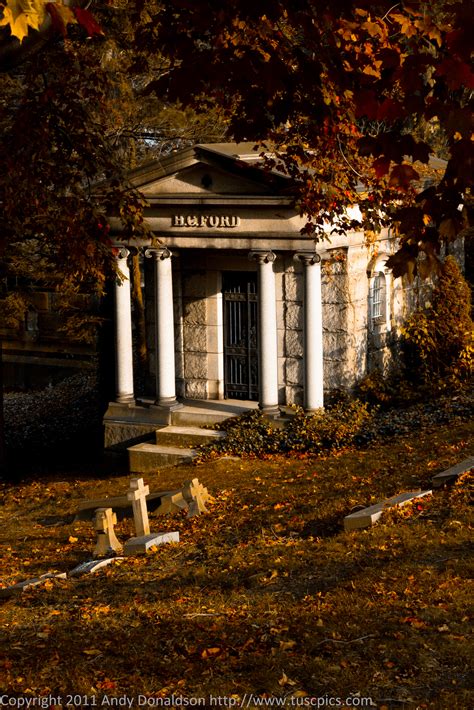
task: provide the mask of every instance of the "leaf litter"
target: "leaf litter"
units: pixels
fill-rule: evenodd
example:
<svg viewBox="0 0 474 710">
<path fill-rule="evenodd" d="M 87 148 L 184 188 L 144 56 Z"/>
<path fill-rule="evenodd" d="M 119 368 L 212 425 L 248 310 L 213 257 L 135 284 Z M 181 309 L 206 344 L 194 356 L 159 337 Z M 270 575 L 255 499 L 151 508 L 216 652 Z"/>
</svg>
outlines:
<svg viewBox="0 0 474 710">
<path fill-rule="evenodd" d="M 4 640 L 0 665 L 3 691 L 12 694 L 74 693 L 161 697 L 177 694 L 186 697 L 232 696 L 297 697 L 332 695 L 346 697 L 359 693 L 383 705 L 385 697 L 429 708 L 466 708 L 473 705 L 469 687 L 472 561 L 467 550 L 470 535 L 469 496 L 470 475 L 463 476 L 458 484 L 416 504 L 387 512 L 379 525 L 367 530 L 344 533 L 342 519 L 356 506 L 364 506 L 414 486 L 427 487 L 432 475 L 472 454 L 472 422 L 457 422 L 406 433 L 391 441 L 381 441 L 364 449 L 348 449 L 326 457 L 299 459 L 276 456 L 266 459 L 219 460 L 200 464 L 199 477 L 214 496 L 208 513 L 188 520 L 183 514 L 151 519 L 152 529 L 180 530 L 180 543 L 163 547 L 145 557 L 127 558 L 90 576 L 52 581 L 3 602 L 0 611 Z M 62 512 L 71 515 L 80 499 L 118 493 L 129 487 L 127 475 L 106 480 L 68 477 L 67 470 L 58 477 L 31 479 L 16 485 L 2 485 L 3 501 L 0 527 L 2 586 L 53 570 L 64 572 L 88 558 L 96 540 L 90 523 L 49 526 L 37 522 Z M 171 488 L 189 478 L 189 468 L 177 467 L 145 476 L 152 490 Z M 134 533 L 130 519 L 118 523 L 117 536 L 123 541 Z"/>
</svg>

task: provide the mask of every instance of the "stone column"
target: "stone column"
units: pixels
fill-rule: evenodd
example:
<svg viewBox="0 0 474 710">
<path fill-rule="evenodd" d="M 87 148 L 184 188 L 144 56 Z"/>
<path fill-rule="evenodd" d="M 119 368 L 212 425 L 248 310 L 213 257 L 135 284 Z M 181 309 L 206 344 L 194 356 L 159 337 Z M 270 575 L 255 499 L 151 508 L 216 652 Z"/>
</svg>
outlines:
<svg viewBox="0 0 474 710">
<path fill-rule="evenodd" d="M 169 409 L 175 409 L 183 406 L 176 400 L 174 315 L 173 302 L 171 252 L 167 247 L 162 248 L 150 248 L 145 251 L 145 257 L 154 258 L 155 320 L 156 394 L 155 405 Z"/>
<path fill-rule="evenodd" d="M 271 251 L 252 251 L 249 256 L 256 259 L 258 264 L 258 350 L 259 372 L 259 406 L 262 411 L 269 414 L 279 414 L 278 399 L 278 362 L 275 276 L 272 265 L 277 256 Z"/>
<path fill-rule="evenodd" d="M 323 395 L 324 370 L 323 365 L 323 340 L 322 317 L 321 268 L 321 257 L 314 253 L 296 253 L 295 258 L 301 261 L 304 266 L 304 352 L 303 356 L 304 370 L 304 408 L 308 413 L 324 406 Z"/>
<path fill-rule="evenodd" d="M 123 247 L 117 247 L 114 251 L 117 261 L 118 270 L 124 279 L 117 278 L 115 284 L 115 337 L 116 369 L 116 402 L 127 404 L 134 402 L 133 360 L 131 303 L 130 286 L 130 273 L 127 260 L 131 250 Z"/>
</svg>

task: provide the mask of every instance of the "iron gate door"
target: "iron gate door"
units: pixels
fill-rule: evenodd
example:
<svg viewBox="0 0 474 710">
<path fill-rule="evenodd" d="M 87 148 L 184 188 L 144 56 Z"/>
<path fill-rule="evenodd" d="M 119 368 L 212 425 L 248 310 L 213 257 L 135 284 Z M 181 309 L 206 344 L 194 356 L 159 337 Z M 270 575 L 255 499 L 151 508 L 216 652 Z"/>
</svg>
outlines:
<svg viewBox="0 0 474 710">
<path fill-rule="evenodd" d="M 226 398 L 258 400 L 258 361 L 257 338 L 257 274 L 253 272 L 223 273 L 224 321 L 224 375 L 225 385 L 224 389 Z"/>
</svg>

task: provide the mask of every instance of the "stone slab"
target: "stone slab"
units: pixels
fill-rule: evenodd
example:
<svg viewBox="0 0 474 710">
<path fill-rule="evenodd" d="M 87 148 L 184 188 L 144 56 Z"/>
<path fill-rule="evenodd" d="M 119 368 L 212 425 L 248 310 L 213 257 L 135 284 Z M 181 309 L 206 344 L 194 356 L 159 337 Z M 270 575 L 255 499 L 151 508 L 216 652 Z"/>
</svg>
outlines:
<svg viewBox="0 0 474 710">
<path fill-rule="evenodd" d="M 175 543 L 179 542 L 179 532 L 170 532 L 166 533 L 151 533 L 148 535 L 140 537 L 132 537 L 125 543 L 124 550 L 125 555 L 129 556 L 130 555 L 146 553 L 151 547 L 171 543 Z"/>
<path fill-rule="evenodd" d="M 344 518 L 344 527 L 345 531 L 349 531 L 369 527 L 375 524 L 382 515 L 385 510 L 392 507 L 404 505 L 414 499 L 429 495 L 433 492 L 429 490 L 424 491 L 418 490 L 416 491 L 406 492 L 392 497 L 374 505 L 353 513 Z"/>
<path fill-rule="evenodd" d="M 147 473 L 155 471 L 163 467 L 172 466 L 191 462 L 197 453 L 192 449 L 181 449 L 177 447 L 163 446 L 144 443 L 128 448 L 129 458 L 129 468 L 131 473 Z"/>
<path fill-rule="evenodd" d="M 67 573 L 47 573 L 36 578 L 29 579 L 11 586 L 4 588 L 0 588 L 0 598 L 5 598 L 24 591 L 42 584 L 49 579 L 67 579 Z"/>
<path fill-rule="evenodd" d="M 72 577 L 81 576 L 87 574 L 91 574 L 108 565 L 116 561 L 125 559 L 122 557 L 110 557 L 105 559 L 99 560 L 91 560 L 81 563 L 74 568 L 68 572 L 68 577 Z"/>
<path fill-rule="evenodd" d="M 472 468 L 474 468 L 474 456 L 468 458 L 456 465 L 448 469 L 433 476 L 432 481 L 433 488 L 439 488 L 448 483 L 455 481 L 458 477 L 467 472 Z"/>
<path fill-rule="evenodd" d="M 188 426 L 189 427 L 171 426 L 156 430 L 156 444 L 164 446 L 172 446 L 188 448 L 193 448 L 199 445 L 211 443 L 226 436 L 225 432 L 205 429 L 204 428 Z"/>
</svg>

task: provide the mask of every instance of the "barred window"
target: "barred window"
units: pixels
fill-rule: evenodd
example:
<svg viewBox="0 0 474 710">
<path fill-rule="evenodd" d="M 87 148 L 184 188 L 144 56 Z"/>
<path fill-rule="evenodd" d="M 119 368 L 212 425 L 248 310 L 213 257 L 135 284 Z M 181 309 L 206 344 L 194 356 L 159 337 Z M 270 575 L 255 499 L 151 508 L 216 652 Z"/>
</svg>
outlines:
<svg viewBox="0 0 474 710">
<path fill-rule="evenodd" d="M 386 285 L 385 276 L 382 272 L 378 272 L 373 278 L 371 287 L 370 296 L 371 316 L 373 321 L 380 323 L 385 321 L 386 295 Z"/>
</svg>

